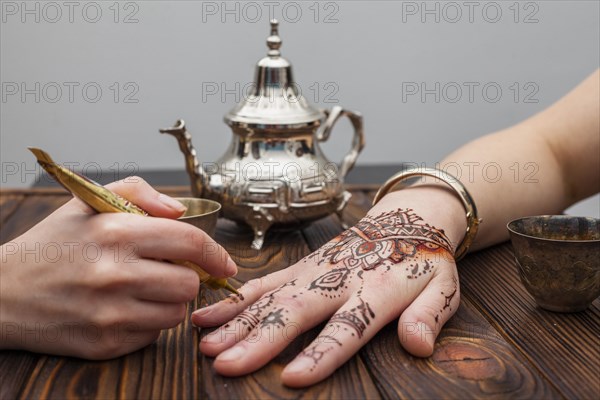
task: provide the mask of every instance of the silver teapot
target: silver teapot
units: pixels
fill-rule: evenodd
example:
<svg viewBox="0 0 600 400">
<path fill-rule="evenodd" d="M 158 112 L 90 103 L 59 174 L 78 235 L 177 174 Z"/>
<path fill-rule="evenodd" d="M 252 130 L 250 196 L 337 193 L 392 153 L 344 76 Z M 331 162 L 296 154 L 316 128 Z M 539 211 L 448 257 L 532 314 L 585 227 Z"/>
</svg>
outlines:
<svg viewBox="0 0 600 400">
<path fill-rule="evenodd" d="M 292 227 L 337 213 L 343 225 L 342 211 L 352 195 L 342 187 L 344 178 L 354 165 L 358 156 L 365 144 L 362 115 L 337 106 L 329 110 L 319 110 L 309 105 L 292 79 L 291 64 L 280 55 L 281 40 L 278 34 L 278 21 L 271 20 L 271 34 L 267 39 L 268 51 L 267 56 L 258 62 L 252 91 L 240 103 L 224 116 L 224 122 L 233 130 L 233 139 L 227 151 L 216 162 L 200 164 L 184 121 L 180 120 L 173 127 L 159 130 L 175 137 L 185 157 L 187 173 L 190 177 L 193 196 L 216 200 L 222 204 L 222 215 L 226 218 L 249 225 L 255 231 L 251 248 L 261 249 L 268 229 L 275 226 Z M 318 144 L 327 140 L 337 120 L 343 116 L 348 117 L 354 129 L 352 147 L 339 166 L 325 158 Z"/>
</svg>

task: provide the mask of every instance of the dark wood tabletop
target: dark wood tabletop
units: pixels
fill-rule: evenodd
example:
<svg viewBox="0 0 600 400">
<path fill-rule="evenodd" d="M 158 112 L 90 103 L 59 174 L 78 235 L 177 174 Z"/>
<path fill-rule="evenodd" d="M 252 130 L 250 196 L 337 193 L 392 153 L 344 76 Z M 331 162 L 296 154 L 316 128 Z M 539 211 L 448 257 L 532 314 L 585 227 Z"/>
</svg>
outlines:
<svg viewBox="0 0 600 400">
<path fill-rule="evenodd" d="M 510 244 L 503 244 L 468 256 L 458 265 L 462 295 L 460 308 L 443 329 L 432 357 L 423 359 L 412 357 L 398 343 L 396 322 L 389 324 L 349 361 L 323 382 L 304 389 L 290 389 L 280 383 L 279 376 L 284 366 L 317 335 L 318 328 L 305 333 L 265 367 L 252 374 L 237 378 L 227 378 L 217 375 L 212 368 L 212 359 L 198 353 L 199 338 L 204 335 L 191 325 L 189 318 L 177 327 L 164 332 L 156 343 L 136 352 L 113 360 L 98 362 L 17 351 L 0 351 L 0 399 L 27 398 L 118 398 L 135 399 L 158 398 L 208 398 L 215 399 L 282 398 L 372 399 L 383 398 L 558 398 L 591 399 L 600 396 L 600 298 L 585 312 L 570 314 L 551 313 L 538 308 L 519 281 Z M 318 221 L 302 229 L 284 232 L 270 232 L 262 251 L 250 251 L 252 232 L 224 219 L 219 220 L 216 238 L 231 254 L 240 267 L 236 284 L 289 266 L 342 231 L 337 216 Z M 22 190 L 4 190 L 0 192 L 0 239 L 3 244 L 20 235 L 69 199 L 62 189 L 43 188 Z M 367 212 L 374 193 L 374 186 L 350 186 L 353 196 L 345 215 L 346 222 L 353 224 Z M 199 306 L 200 300 L 213 302 L 225 296 L 224 292 L 203 292 L 189 308 L 189 314 Z M 189 195 L 188 189 L 183 187 L 159 188 L 170 195 Z"/>
</svg>

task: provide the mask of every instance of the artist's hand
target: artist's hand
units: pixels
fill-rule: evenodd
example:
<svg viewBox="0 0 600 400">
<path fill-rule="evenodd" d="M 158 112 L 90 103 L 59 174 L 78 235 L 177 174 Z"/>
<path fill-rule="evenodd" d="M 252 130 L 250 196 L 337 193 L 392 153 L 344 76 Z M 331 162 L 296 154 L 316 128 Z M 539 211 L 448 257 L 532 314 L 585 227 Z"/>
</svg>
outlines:
<svg viewBox="0 0 600 400">
<path fill-rule="evenodd" d="M 195 272 L 184 267 L 156 260 L 173 258 L 190 260 L 200 265 L 215 277 L 233 276 L 237 269 L 229 255 L 204 232 L 186 223 L 174 221 L 185 209 L 180 203 L 156 191 L 140 178 L 129 178 L 107 186 L 159 219 L 129 214 L 96 214 L 80 200 L 74 198 L 24 234 L 1 247 L 2 265 L 0 271 L 1 294 L 0 311 L 1 325 L 0 348 L 26 349 L 31 351 L 96 359 L 112 358 L 146 346 L 157 338 L 161 330 L 176 326 L 185 318 L 186 303 L 198 296 L 199 280 Z"/>
<path fill-rule="evenodd" d="M 232 296 L 218 303 L 196 311 L 192 316 L 193 322 L 200 327 L 223 326 L 201 339 L 200 350 L 206 355 L 217 356 L 213 367 L 222 375 L 235 376 L 255 371 L 270 361 L 300 334 L 328 319 L 320 335 L 284 369 L 281 377 L 284 384 L 295 387 L 310 385 L 327 377 L 371 339 L 386 324 L 399 317 L 398 332 L 401 345 L 415 356 L 428 356 L 432 354 L 435 340 L 441 328 L 458 307 L 460 298 L 456 267 L 452 255 L 453 248 L 444 232 L 429 225 L 411 209 L 373 210 L 355 226 L 291 267 L 249 282 L 240 289 L 243 298 Z"/>
</svg>

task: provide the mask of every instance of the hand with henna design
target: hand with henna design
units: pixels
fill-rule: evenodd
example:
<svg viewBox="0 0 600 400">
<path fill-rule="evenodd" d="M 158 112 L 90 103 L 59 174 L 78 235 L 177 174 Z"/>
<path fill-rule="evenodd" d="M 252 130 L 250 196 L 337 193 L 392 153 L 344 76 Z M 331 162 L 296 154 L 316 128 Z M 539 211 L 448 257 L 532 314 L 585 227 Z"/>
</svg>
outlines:
<svg viewBox="0 0 600 400">
<path fill-rule="evenodd" d="M 227 299 L 193 313 L 193 322 L 200 327 L 222 326 L 202 339 L 200 349 L 204 354 L 217 357 L 214 366 L 220 374 L 236 376 L 257 370 L 271 360 L 299 335 L 324 321 L 328 321 L 319 335 L 282 373 L 282 381 L 289 386 L 310 385 L 327 377 L 364 345 L 385 325 L 401 315 L 398 326 L 399 340 L 406 350 L 417 356 L 429 356 L 432 352 L 435 339 L 444 323 L 457 309 L 460 297 L 452 244 L 461 238 L 454 231 L 450 238 L 443 230 L 432 225 L 414 208 L 393 208 L 392 193 L 355 225 L 291 267 L 249 282 L 240 289 L 243 298 Z M 457 211 L 462 214 L 459 201 L 447 193 Z M 402 197 L 416 205 L 406 190 Z M 439 188 L 419 188 L 420 193 Z"/>
<path fill-rule="evenodd" d="M 327 377 L 364 345 L 386 324 L 398 318 L 399 341 L 406 350 L 416 356 L 432 355 L 435 340 L 445 322 L 454 314 L 461 300 L 456 267 L 452 255 L 464 235 L 466 227 L 465 212 L 458 198 L 444 187 L 435 184 L 413 187 L 386 195 L 360 222 L 293 266 L 247 283 L 240 290 L 244 298 L 226 300 L 195 312 L 192 317 L 194 323 L 201 327 L 223 326 L 201 340 L 200 349 L 204 354 L 217 357 L 213 366 L 221 375 L 236 376 L 255 371 L 270 361 L 297 336 L 322 322 L 328 321 L 319 336 L 284 369 L 281 377 L 284 384 L 297 387 L 313 384 Z M 557 214 L 576 202 L 598 192 L 600 184 L 598 121 L 600 70 L 597 70 L 574 90 L 548 109 L 517 125 L 467 144 L 445 158 L 440 165 L 457 167 L 462 175 L 461 181 L 472 195 L 484 222 L 471 249 L 476 250 L 507 240 L 506 222 L 525 215 Z M 512 171 L 515 165 L 537 165 L 535 182 L 516 178 L 510 173 L 501 174 L 492 182 L 483 174 L 473 173 L 471 167 L 493 164 L 502 172 Z"/>
</svg>

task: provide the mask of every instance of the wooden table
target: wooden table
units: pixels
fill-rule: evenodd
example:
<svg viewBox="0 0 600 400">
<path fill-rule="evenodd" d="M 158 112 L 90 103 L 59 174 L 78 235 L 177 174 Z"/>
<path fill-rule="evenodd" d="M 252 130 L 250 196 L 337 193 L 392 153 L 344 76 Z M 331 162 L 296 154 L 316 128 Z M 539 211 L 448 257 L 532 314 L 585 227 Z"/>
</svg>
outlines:
<svg viewBox="0 0 600 400">
<path fill-rule="evenodd" d="M 538 309 L 519 281 L 510 245 L 505 244 L 468 256 L 459 265 L 462 296 L 460 309 L 442 331 L 433 356 L 427 359 L 414 358 L 405 352 L 398 344 L 396 322 L 387 326 L 353 358 L 323 382 L 302 390 L 290 389 L 279 384 L 279 375 L 285 364 L 316 336 L 317 329 L 304 334 L 269 364 L 255 373 L 239 378 L 225 378 L 215 374 L 211 366 L 212 360 L 198 353 L 199 332 L 187 320 L 179 326 L 163 333 L 156 343 L 144 349 L 114 360 L 97 362 L 12 351 L 0 351 L 0 399 L 23 398 L 212 398 L 216 399 L 277 398 L 317 398 L 338 399 L 361 398 L 465 398 L 484 397 L 507 398 L 598 398 L 600 391 L 600 298 L 588 310 L 575 314 L 557 314 Z M 229 251 L 241 267 L 237 279 L 241 282 L 291 265 L 341 231 L 336 219 L 330 216 L 301 230 L 270 234 L 262 251 L 249 251 L 252 233 L 224 220 L 220 220 L 216 239 Z M 60 188 L 0 191 L 0 238 L 3 244 L 24 232 L 70 198 Z M 353 224 L 367 211 L 374 192 L 372 186 L 354 186 L 352 199 L 346 213 L 347 222 Z M 171 195 L 188 195 L 188 188 L 173 187 L 162 190 Z M 224 293 L 207 293 L 208 301 L 216 301 Z M 189 313 L 198 306 L 198 300 L 189 309 Z"/>
</svg>

